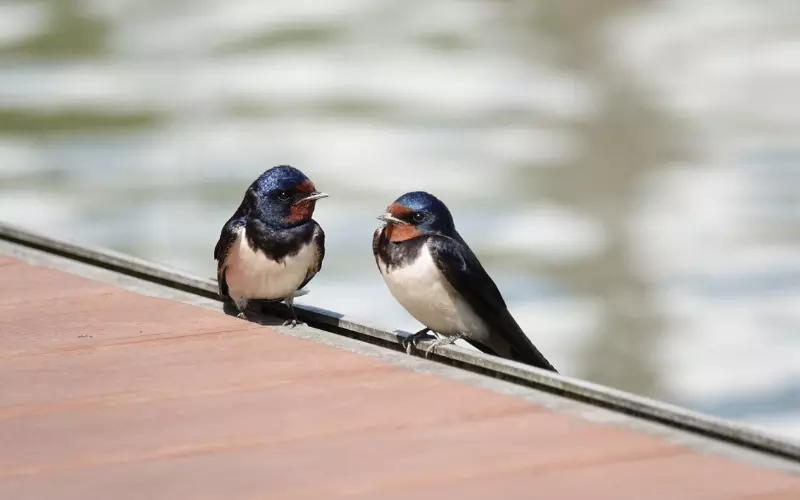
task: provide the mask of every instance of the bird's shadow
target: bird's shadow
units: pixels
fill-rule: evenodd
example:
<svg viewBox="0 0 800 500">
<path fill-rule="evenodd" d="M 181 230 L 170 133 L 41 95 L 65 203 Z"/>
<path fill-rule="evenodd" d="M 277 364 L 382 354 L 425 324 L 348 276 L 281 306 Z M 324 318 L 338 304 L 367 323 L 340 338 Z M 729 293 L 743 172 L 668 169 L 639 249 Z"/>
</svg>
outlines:
<svg viewBox="0 0 800 500">
<path fill-rule="evenodd" d="M 287 314 L 275 314 L 276 312 L 281 313 L 285 311 L 279 311 L 276 303 L 253 301 L 249 304 L 245 313 L 246 318 L 239 318 L 251 322 L 266 326 L 281 326 L 289 316 L 288 309 L 284 312 Z M 226 299 L 223 303 L 223 312 L 229 316 L 238 317 L 240 312 L 233 302 Z"/>
<path fill-rule="evenodd" d="M 245 312 L 245 320 L 267 326 L 283 326 L 285 321 L 293 318 L 289 308 L 281 301 L 251 300 Z M 328 324 L 343 317 L 343 314 L 303 304 L 302 306 L 295 305 L 294 310 L 297 315 L 298 322 L 309 324 L 323 323 Z M 223 301 L 223 309 L 224 313 L 231 316 L 238 317 L 239 311 L 232 301 L 228 299 Z"/>
</svg>

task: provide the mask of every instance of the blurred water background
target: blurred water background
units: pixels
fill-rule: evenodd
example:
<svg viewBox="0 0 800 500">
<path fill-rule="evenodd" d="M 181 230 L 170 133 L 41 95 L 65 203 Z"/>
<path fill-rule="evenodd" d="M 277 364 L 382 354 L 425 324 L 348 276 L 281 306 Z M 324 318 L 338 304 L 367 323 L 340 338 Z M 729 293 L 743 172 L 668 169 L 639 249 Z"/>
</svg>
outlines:
<svg viewBox="0 0 800 500">
<path fill-rule="evenodd" d="M 449 0 L 0 0 L 0 219 L 60 237 L 116 249 L 211 277 L 216 269 L 211 253 L 222 224 L 237 206 L 247 185 L 266 168 L 287 162 L 304 170 L 332 198 L 319 202 L 316 217 L 328 234 L 328 253 L 322 270 L 301 301 L 353 315 L 382 326 L 416 330 L 419 326 L 392 300 L 376 269 L 369 246 L 377 215 L 407 189 L 428 189 L 449 204 L 462 233 L 496 279 L 518 321 L 557 367 L 565 373 L 756 425 L 800 440 L 800 3 L 795 0 L 508 0 L 464 2 Z"/>
</svg>

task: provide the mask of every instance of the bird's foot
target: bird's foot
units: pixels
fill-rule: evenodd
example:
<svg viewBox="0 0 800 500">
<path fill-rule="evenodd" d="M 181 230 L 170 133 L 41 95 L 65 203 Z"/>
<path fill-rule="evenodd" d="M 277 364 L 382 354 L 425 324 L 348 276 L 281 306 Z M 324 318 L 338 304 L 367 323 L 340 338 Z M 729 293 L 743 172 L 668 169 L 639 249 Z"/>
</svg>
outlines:
<svg viewBox="0 0 800 500">
<path fill-rule="evenodd" d="M 426 334 L 431 330 L 429 328 L 425 328 L 413 334 L 406 337 L 401 340 L 401 346 L 403 347 L 407 354 L 411 355 L 412 348 L 417 348 L 417 343 L 421 338 L 430 336 Z"/>
<path fill-rule="evenodd" d="M 249 302 L 248 300 L 240 297 L 232 297 L 230 302 L 228 302 L 222 307 L 230 307 L 226 312 L 237 312 L 236 317 L 245 320 L 249 320 L 247 313 Z"/>
<path fill-rule="evenodd" d="M 305 323 L 298 320 L 297 315 L 295 311 L 293 306 L 293 302 L 295 295 L 291 295 L 283 300 L 289 309 L 293 319 L 288 320 L 283 323 L 283 326 L 288 326 L 291 328 L 293 328 L 299 324 L 301 325 Z"/>
<path fill-rule="evenodd" d="M 444 336 L 433 341 L 425 351 L 425 357 L 427 358 L 431 352 L 433 352 L 437 347 L 446 345 L 450 345 L 454 343 L 458 340 L 462 338 L 462 335 L 455 335 L 453 336 Z"/>
</svg>

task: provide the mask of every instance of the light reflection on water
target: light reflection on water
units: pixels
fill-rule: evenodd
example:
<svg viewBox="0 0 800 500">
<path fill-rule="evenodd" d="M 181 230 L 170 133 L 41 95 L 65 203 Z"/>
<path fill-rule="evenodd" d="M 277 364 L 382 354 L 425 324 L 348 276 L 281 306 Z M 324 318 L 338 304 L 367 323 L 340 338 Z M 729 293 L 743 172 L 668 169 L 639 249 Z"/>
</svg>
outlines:
<svg viewBox="0 0 800 500">
<path fill-rule="evenodd" d="M 375 269 L 369 245 L 377 214 L 403 191 L 424 188 L 448 202 L 461 231 L 495 277 L 517 319 L 562 372 L 800 436 L 800 196 L 800 107 L 791 105 L 800 83 L 800 39 L 787 20 L 798 14 L 795 2 L 596 0 L 588 10 L 580 0 L 482 2 L 338 0 L 334 2 L 237 0 L 160 1 L 41 0 L 0 2 L 0 217 L 47 233 L 126 251 L 210 277 L 215 272 L 211 252 L 219 231 L 252 179 L 269 166 L 287 162 L 302 169 L 333 197 L 319 204 L 317 218 L 328 232 L 328 256 L 305 301 L 388 326 L 412 330 L 418 327 L 391 299 Z"/>
</svg>

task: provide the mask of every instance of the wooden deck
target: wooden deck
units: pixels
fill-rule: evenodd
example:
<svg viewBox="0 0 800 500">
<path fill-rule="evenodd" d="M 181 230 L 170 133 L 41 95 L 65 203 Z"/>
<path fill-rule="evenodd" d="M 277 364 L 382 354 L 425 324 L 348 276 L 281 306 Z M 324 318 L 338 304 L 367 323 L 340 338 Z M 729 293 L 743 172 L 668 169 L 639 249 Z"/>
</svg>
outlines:
<svg viewBox="0 0 800 500">
<path fill-rule="evenodd" d="M 557 413 L 518 398 L 390 364 L 382 360 L 292 336 L 196 306 L 143 295 L 67 273 L 34 266 L 0 255 L 0 499 L 284 499 L 374 498 L 457 499 L 533 498 L 652 499 L 800 499 L 800 478 L 791 474 L 692 450 L 644 433 Z"/>
</svg>

